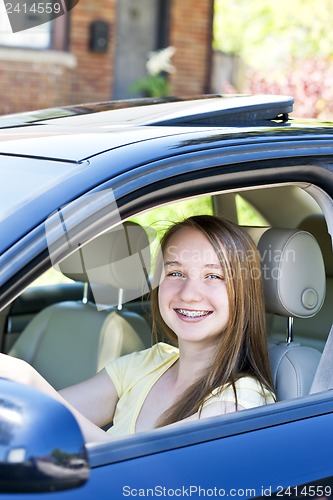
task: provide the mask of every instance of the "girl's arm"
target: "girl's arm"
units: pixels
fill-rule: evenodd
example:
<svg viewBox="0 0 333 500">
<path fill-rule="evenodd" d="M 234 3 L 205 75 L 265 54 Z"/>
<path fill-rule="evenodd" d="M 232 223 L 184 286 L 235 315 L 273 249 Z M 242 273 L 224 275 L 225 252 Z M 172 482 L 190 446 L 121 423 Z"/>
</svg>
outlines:
<svg viewBox="0 0 333 500">
<path fill-rule="evenodd" d="M 108 374 L 103 370 L 93 377 L 86 381 L 58 392 L 33 368 L 27 362 L 4 354 L 0 354 L 0 377 L 15 381 L 33 387 L 50 396 L 55 398 L 67 407 L 72 413 L 76 419 L 80 427 L 86 442 L 110 441 L 111 437 L 99 427 L 112 421 L 116 405 L 118 401 L 118 396 L 115 388 Z"/>
</svg>

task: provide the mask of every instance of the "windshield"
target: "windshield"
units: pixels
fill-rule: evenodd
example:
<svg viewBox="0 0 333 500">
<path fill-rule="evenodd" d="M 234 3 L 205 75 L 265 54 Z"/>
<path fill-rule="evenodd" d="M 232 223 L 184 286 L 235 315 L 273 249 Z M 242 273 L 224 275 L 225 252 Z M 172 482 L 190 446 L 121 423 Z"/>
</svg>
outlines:
<svg viewBox="0 0 333 500">
<path fill-rule="evenodd" d="M 0 156 L 0 171 L 1 175 L 0 192 L 0 222 L 1 226 L 0 237 L 0 253 L 45 218 L 62 204 L 62 200 L 69 199 L 73 188 L 70 179 L 74 173 L 84 170 L 85 164 L 66 163 L 42 159 L 4 156 Z"/>
<path fill-rule="evenodd" d="M 0 222 L 2 221 L 19 208 L 40 196 L 42 193 L 46 192 L 72 174 L 74 169 L 82 169 L 82 165 L 79 165 L 26 158 L 1 157 L 0 160 L 0 169 L 2 182 L 0 184 Z"/>
</svg>

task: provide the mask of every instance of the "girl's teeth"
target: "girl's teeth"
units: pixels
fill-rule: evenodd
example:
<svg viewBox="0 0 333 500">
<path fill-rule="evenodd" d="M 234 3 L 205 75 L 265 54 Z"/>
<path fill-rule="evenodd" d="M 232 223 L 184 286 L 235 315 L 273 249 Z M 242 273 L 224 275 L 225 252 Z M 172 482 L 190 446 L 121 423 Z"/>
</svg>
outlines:
<svg viewBox="0 0 333 500">
<path fill-rule="evenodd" d="M 190 311 L 181 309 L 177 309 L 177 313 L 178 311 L 181 315 L 192 318 L 196 317 L 200 317 L 205 316 L 210 313 L 208 312 L 210 311 Z"/>
</svg>

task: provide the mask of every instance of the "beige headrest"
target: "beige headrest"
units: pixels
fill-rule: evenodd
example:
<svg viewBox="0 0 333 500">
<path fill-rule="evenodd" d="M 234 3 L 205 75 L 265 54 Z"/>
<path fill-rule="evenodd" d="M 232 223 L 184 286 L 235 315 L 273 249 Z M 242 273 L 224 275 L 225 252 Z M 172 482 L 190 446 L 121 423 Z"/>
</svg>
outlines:
<svg viewBox="0 0 333 500">
<path fill-rule="evenodd" d="M 265 229 L 258 242 L 258 249 L 261 257 L 266 306 L 266 311 L 284 316 L 291 316 L 306 318 L 314 316 L 321 309 L 325 295 L 325 271 L 323 259 L 318 243 L 312 235 L 304 231 L 289 229 L 271 228 Z"/>
<path fill-rule="evenodd" d="M 299 229 L 306 231 L 310 233 L 315 237 L 319 244 L 323 257 L 325 265 L 326 274 L 333 277 L 333 264 L 332 241 L 330 235 L 328 232 L 326 221 L 324 215 L 320 214 L 310 215 L 299 224 Z"/>
<path fill-rule="evenodd" d="M 82 247 L 64 260 L 58 264 L 62 273 L 68 277 L 77 281 L 89 282 L 91 284 L 105 285 L 127 290 L 141 289 L 143 293 L 148 293 L 148 287 L 147 279 L 150 269 L 150 251 L 149 240 L 146 232 L 140 225 L 130 222 L 124 222 L 121 226 L 101 235 Z"/>
</svg>

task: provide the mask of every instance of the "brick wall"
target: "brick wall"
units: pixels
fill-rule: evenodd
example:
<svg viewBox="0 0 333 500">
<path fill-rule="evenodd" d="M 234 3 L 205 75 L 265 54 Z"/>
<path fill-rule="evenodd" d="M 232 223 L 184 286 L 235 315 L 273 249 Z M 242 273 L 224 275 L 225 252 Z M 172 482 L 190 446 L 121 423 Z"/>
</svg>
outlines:
<svg viewBox="0 0 333 500">
<path fill-rule="evenodd" d="M 106 101 L 111 99 L 112 92 L 116 39 L 116 0 L 87 0 L 79 2 L 70 14 L 69 52 L 44 51 L 7 48 L 0 48 L 0 114 L 95 101 Z M 172 61 L 177 71 L 170 78 L 172 95 L 194 95 L 206 93 L 209 89 L 212 13 L 213 0 L 171 0 L 169 43 L 177 48 Z M 107 53 L 92 52 L 89 48 L 91 21 L 102 19 L 110 24 L 110 38 Z"/>
<path fill-rule="evenodd" d="M 41 108 L 58 106 L 63 103 L 67 103 L 71 94 L 71 79 L 76 66 L 75 59 L 71 54 L 60 54 L 55 51 L 47 51 L 49 52 L 15 49 L 12 48 L 8 49 L 0 48 L 0 114 L 10 113 L 24 111 Z"/>
<path fill-rule="evenodd" d="M 77 60 L 77 68 L 73 80 L 73 96 L 72 100 L 77 103 L 103 101 L 109 100 L 112 94 L 112 80 L 115 42 L 115 34 L 116 0 L 92 0 L 80 2 L 72 11 L 70 37 L 70 50 Z M 90 34 L 90 23 L 102 19 L 110 24 L 110 34 L 108 50 L 104 53 L 93 52 L 89 50 Z"/>
<path fill-rule="evenodd" d="M 171 76 L 170 81 L 173 95 L 183 96 L 204 94 L 210 91 L 211 46 L 212 34 L 212 20 L 213 0 L 172 0 L 170 27 L 169 43 L 176 48 L 176 52 L 173 58 L 173 63 L 176 68 L 176 72 Z"/>
</svg>

